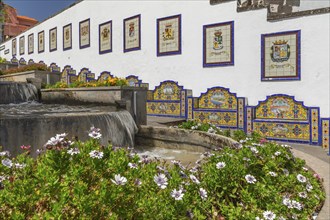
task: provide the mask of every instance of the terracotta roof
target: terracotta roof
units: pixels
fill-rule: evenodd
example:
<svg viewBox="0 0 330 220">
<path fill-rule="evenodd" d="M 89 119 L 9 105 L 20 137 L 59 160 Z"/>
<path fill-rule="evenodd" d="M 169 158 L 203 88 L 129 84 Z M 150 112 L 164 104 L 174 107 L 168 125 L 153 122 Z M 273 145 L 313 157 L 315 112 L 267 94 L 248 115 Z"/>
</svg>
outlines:
<svg viewBox="0 0 330 220">
<path fill-rule="evenodd" d="M 19 15 L 17 15 L 18 20 L 19 19 L 22 19 L 32 21 L 39 22 L 35 19 L 30 17 Z"/>
</svg>

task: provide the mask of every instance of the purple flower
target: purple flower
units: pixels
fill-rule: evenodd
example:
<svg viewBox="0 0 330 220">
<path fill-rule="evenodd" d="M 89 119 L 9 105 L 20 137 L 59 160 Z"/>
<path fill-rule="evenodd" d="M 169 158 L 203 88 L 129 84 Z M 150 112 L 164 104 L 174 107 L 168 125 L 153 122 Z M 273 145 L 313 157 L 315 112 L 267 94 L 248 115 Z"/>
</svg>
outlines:
<svg viewBox="0 0 330 220">
<path fill-rule="evenodd" d="M 171 196 L 176 200 L 182 200 L 182 199 L 184 195 L 181 190 L 177 190 L 175 189 L 171 192 Z"/>
<path fill-rule="evenodd" d="M 168 180 L 166 176 L 163 174 L 159 174 L 154 176 L 154 181 L 161 189 L 165 189 L 166 188 L 168 184 L 167 180 Z"/>
<path fill-rule="evenodd" d="M 111 179 L 111 181 L 117 185 L 125 185 L 127 181 L 127 179 L 126 178 L 121 176 L 120 174 L 116 174 L 115 176 L 115 180 Z"/>
</svg>

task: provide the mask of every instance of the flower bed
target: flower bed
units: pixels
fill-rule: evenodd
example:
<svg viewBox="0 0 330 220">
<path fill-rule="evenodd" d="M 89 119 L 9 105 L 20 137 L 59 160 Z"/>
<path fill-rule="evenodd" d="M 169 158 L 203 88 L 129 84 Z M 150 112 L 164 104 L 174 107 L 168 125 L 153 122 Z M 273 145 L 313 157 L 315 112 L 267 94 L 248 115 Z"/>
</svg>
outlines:
<svg viewBox="0 0 330 220">
<path fill-rule="evenodd" d="M 108 79 L 100 82 L 100 81 L 83 82 L 79 81 L 74 82 L 68 85 L 67 83 L 63 82 L 57 82 L 56 84 L 52 85 L 46 85 L 46 89 L 66 88 L 74 88 L 91 87 L 95 87 L 114 86 L 126 86 L 128 85 L 128 81 L 124 78 L 114 77 L 109 77 Z"/>
<path fill-rule="evenodd" d="M 14 68 L 6 70 L 5 69 L 2 73 L 2 75 L 12 74 L 17 73 L 30 71 L 34 70 L 45 71 L 49 71 L 49 69 L 46 65 L 42 64 L 36 64 L 36 63 L 34 64 L 26 65 L 18 67 L 19 68 Z"/>
<path fill-rule="evenodd" d="M 100 130 L 92 127 L 88 135 L 92 138 L 85 143 L 78 141 L 69 141 L 66 134 L 60 134 L 50 139 L 40 151 L 37 160 L 29 157 L 29 146 L 21 146 L 23 153 L 16 158 L 9 159 L 6 152 L 1 152 L 0 179 L 1 184 L 0 197 L 0 219 L 58 218 L 71 219 L 177 219 L 185 218 L 196 219 L 288 219 L 306 219 L 311 218 L 312 214 L 319 209 L 324 199 L 324 194 L 320 185 L 319 176 L 306 168 L 304 161 L 293 157 L 288 145 L 280 145 L 262 140 L 258 137 L 241 140 L 241 144 L 231 147 L 221 147 L 217 151 L 205 153 L 203 159 L 188 167 L 183 166 L 179 161 L 173 161 L 171 166 L 162 161 L 136 155 L 132 149 L 121 149 L 109 146 L 101 146 L 98 140 L 101 136 Z"/>
</svg>

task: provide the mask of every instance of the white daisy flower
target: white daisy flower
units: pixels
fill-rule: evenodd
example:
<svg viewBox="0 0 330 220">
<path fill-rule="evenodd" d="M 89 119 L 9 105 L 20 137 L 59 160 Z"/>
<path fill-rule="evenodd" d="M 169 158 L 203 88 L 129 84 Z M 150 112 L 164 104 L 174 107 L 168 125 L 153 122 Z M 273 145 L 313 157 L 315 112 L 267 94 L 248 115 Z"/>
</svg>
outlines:
<svg viewBox="0 0 330 220">
<path fill-rule="evenodd" d="M 263 212 L 263 217 L 267 220 L 274 220 L 276 218 L 276 214 L 271 211 L 266 210 L 268 211 Z"/>
<path fill-rule="evenodd" d="M 297 180 L 302 183 L 305 183 L 307 181 L 306 177 L 302 176 L 304 175 L 298 174 L 297 176 Z"/>
<path fill-rule="evenodd" d="M 218 169 L 221 169 L 225 167 L 226 165 L 226 163 L 224 162 L 218 162 L 216 165 L 217 170 Z"/>
<path fill-rule="evenodd" d="M 251 184 L 253 184 L 257 181 L 255 177 L 249 174 L 245 176 L 246 181 Z"/>
</svg>

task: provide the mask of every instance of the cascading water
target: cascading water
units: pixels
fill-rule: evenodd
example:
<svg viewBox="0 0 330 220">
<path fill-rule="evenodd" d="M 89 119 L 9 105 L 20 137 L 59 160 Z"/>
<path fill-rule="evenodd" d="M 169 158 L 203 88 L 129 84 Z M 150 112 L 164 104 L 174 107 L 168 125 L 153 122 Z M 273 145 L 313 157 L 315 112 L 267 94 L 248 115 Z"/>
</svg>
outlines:
<svg viewBox="0 0 330 220">
<path fill-rule="evenodd" d="M 107 106 L 78 106 L 56 105 L 45 105 L 35 102 L 27 103 L 4 105 L 0 105 L 0 144 L 14 156 L 23 151 L 18 146 L 25 145 L 31 145 L 33 155 L 37 149 L 41 148 L 49 139 L 57 134 L 67 132 L 69 137 L 78 137 L 79 141 L 88 139 L 88 131 L 92 125 L 101 129 L 102 137 L 101 143 L 107 145 L 109 140 L 115 146 L 134 146 L 134 137 L 137 131 L 137 127 L 132 117 L 129 112 L 125 110 L 117 111 L 115 107 Z"/>
<path fill-rule="evenodd" d="M 37 100 L 39 99 L 38 94 L 37 88 L 32 84 L 28 83 L 6 82 L 0 82 L 0 104 L 18 103 Z"/>
</svg>

